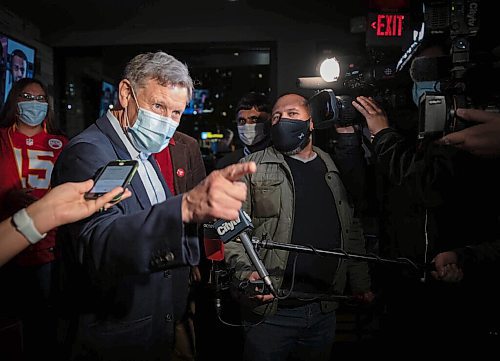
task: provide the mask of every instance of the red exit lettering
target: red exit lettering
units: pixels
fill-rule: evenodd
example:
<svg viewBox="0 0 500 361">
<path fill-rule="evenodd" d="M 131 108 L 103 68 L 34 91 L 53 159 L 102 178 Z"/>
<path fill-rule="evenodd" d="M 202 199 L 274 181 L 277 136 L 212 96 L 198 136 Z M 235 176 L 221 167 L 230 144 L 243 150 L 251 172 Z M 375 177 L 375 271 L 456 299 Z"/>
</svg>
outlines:
<svg viewBox="0 0 500 361">
<path fill-rule="evenodd" d="M 378 14 L 377 16 L 377 20 L 371 23 L 371 27 L 376 31 L 376 36 L 395 36 L 399 37 L 402 36 L 403 25 L 403 21 L 405 17 L 404 15 L 379 14 Z"/>
</svg>

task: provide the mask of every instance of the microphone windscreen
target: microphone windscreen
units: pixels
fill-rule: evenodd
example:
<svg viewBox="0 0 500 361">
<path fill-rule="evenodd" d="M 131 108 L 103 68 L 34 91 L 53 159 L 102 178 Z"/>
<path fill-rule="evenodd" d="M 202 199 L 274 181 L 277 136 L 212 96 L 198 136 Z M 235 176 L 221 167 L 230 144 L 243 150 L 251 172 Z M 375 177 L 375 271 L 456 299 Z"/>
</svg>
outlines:
<svg viewBox="0 0 500 361">
<path fill-rule="evenodd" d="M 437 57 L 417 57 L 412 61 L 411 66 L 409 71 L 411 79 L 415 82 L 428 81 L 433 81 L 442 80 L 450 78 L 451 64 L 451 58 L 448 56 L 441 56 Z"/>
</svg>

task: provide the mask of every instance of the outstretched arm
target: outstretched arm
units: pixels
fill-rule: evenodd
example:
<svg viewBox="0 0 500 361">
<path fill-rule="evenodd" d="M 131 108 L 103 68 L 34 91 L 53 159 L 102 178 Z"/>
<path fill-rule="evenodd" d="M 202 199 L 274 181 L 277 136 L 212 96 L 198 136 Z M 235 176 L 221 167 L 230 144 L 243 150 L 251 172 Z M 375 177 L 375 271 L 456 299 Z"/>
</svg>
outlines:
<svg viewBox="0 0 500 361">
<path fill-rule="evenodd" d="M 47 193 L 44 197 L 29 205 L 26 209 L 28 216 L 32 219 L 34 227 L 39 233 L 43 234 L 54 228 L 63 224 L 74 222 L 87 217 L 91 215 L 102 208 L 107 209 L 113 205 L 112 199 L 123 192 L 120 199 L 128 198 L 131 194 L 130 191 L 118 187 L 95 200 L 89 200 L 84 198 L 84 194 L 93 187 L 93 180 L 86 180 L 88 181 L 73 183 L 66 183 L 56 187 Z M 0 267 L 20 252 L 30 245 L 30 244 L 23 234 L 19 232 L 11 222 L 12 217 L 9 218 L 0 223 L 0 233 L 2 236 L 0 239 Z"/>
</svg>

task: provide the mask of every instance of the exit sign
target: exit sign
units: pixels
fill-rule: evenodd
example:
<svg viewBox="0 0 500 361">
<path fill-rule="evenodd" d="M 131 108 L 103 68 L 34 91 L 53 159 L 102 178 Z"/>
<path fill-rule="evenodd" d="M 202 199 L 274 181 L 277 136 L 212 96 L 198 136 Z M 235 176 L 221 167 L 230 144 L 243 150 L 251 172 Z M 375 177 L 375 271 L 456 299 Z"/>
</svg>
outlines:
<svg viewBox="0 0 500 361">
<path fill-rule="evenodd" d="M 397 14 L 377 14 L 377 20 L 372 22 L 370 26 L 376 32 L 376 36 L 393 37 L 401 37 L 403 34 L 403 22 L 406 16 Z"/>
<path fill-rule="evenodd" d="M 402 46 L 411 40 L 409 16 L 408 14 L 396 13 L 368 13 L 368 24 L 366 36 L 366 42 L 367 46 L 393 46 L 397 45 Z"/>
</svg>

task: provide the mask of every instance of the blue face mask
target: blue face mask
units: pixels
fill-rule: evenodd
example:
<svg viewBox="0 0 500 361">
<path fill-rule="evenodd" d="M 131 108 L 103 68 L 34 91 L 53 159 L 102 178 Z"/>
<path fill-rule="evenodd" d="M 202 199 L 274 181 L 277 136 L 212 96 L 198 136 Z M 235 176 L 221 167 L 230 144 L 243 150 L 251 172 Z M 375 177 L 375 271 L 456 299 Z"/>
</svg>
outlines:
<svg viewBox="0 0 500 361">
<path fill-rule="evenodd" d="M 167 147 L 176 130 L 178 123 L 173 120 L 169 117 L 166 117 L 145 109 L 139 107 L 134 93 L 132 89 L 132 93 L 137 105 L 138 110 L 137 119 L 133 126 L 128 128 L 128 132 L 132 143 L 137 150 L 141 152 L 150 154 L 160 152 Z"/>
<path fill-rule="evenodd" d="M 424 81 L 420 82 L 414 82 L 412 91 L 412 95 L 414 103 L 418 106 L 419 106 L 419 101 L 421 96 L 426 92 L 439 92 L 440 90 L 440 82 L 436 81 Z"/>
<path fill-rule="evenodd" d="M 19 119 L 24 123 L 30 126 L 36 126 L 40 125 L 47 116 L 48 108 L 48 103 L 41 102 L 37 101 L 25 101 L 21 102 L 18 102 L 17 105 L 19 115 Z"/>
</svg>

